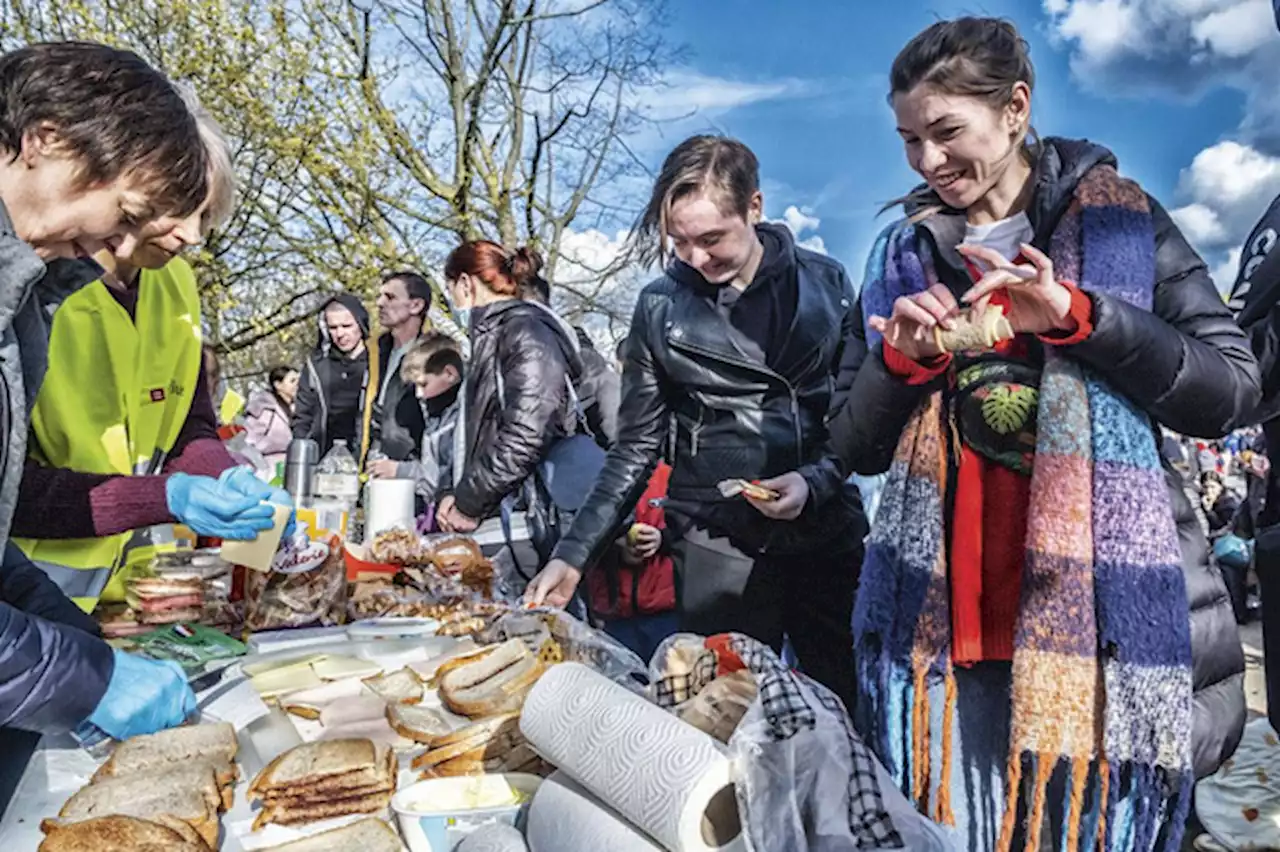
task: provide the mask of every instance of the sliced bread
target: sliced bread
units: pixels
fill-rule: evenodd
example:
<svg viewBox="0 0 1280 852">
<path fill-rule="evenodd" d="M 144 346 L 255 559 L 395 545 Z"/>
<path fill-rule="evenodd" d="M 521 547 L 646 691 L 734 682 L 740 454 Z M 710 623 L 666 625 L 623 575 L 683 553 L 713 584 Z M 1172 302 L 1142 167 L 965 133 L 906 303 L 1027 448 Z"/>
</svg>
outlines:
<svg viewBox="0 0 1280 852">
<path fill-rule="evenodd" d="M 47 836 L 39 847 L 39 852 L 210 852 L 210 846 L 186 823 L 163 816 L 148 820 L 119 815 L 111 815 L 73 823 L 45 820 L 40 826 Z"/>
<path fill-rule="evenodd" d="M 453 731 L 452 726 L 438 711 L 417 706 L 400 704 L 388 704 L 385 711 L 387 722 L 396 733 L 405 738 L 427 745 L 433 745 L 442 738 L 450 735 Z"/>
<path fill-rule="evenodd" d="M 403 852 L 404 846 L 393 828 L 386 822 L 379 819 L 369 818 L 299 840 L 270 848 L 261 852 Z"/>
<path fill-rule="evenodd" d="M 281 754 L 271 761 L 253 780 L 248 789 L 250 799 L 260 798 L 269 790 L 276 788 L 316 787 L 327 782 L 341 782 L 338 786 L 355 786 L 379 782 L 385 773 L 374 744 L 369 739 L 341 739 L 305 743 Z"/>
<path fill-rule="evenodd" d="M 367 687 L 388 703 L 415 704 L 421 702 L 424 692 L 424 685 L 412 668 L 405 667 L 397 671 L 363 680 Z"/>
<path fill-rule="evenodd" d="M 235 759 L 239 747 L 234 728 L 230 723 L 216 723 L 175 728 L 148 735 L 134 737 L 119 744 L 108 759 L 95 773 L 94 780 L 142 772 L 152 772 L 167 765 L 187 763 L 201 758 L 225 766 Z"/>
<path fill-rule="evenodd" d="M 164 815 L 187 822 L 209 846 L 216 846 L 219 829 L 217 807 L 210 804 L 206 793 L 198 789 L 159 787 L 143 776 L 134 776 L 117 782 L 90 785 L 73 794 L 58 814 L 65 823 L 80 822 L 97 817 L 117 815 L 149 820 Z"/>
<path fill-rule="evenodd" d="M 517 714 L 507 714 L 457 731 L 445 742 L 413 759 L 411 766 L 416 769 L 425 769 L 455 759 L 469 755 L 478 759 L 504 753 L 512 748 L 514 744 L 523 742 L 523 737 L 520 733 Z"/>
<path fill-rule="evenodd" d="M 522 706 L 524 697 L 545 671 L 545 665 L 518 639 L 509 641 L 484 660 L 452 671 L 442 678 L 439 691 L 443 704 L 453 712 L 475 718 L 517 710 Z"/>
</svg>

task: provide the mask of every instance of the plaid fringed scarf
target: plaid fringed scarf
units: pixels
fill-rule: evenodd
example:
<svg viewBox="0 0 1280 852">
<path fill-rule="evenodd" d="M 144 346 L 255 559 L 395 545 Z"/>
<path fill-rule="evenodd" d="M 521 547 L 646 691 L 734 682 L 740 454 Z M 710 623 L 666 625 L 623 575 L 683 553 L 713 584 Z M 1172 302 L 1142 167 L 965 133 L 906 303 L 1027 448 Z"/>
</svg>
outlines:
<svg viewBox="0 0 1280 852">
<path fill-rule="evenodd" d="M 1067 781 L 1062 849 L 1151 850 L 1166 822 L 1165 849 L 1177 850 L 1193 784 L 1190 760 L 1192 689 L 1189 617 L 1176 529 L 1149 418 L 1093 371 L 1047 346 L 1038 407 L 1038 433 L 1031 488 L 1023 581 L 1012 668 L 1012 713 L 1007 788 L 999 850 L 1011 848 L 1019 812 L 1026 815 L 1026 849 L 1037 851 L 1052 774 L 1062 767 Z M 957 694 L 952 662 L 945 519 L 948 450 L 941 393 L 934 393 L 913 415 L 898 444 L 867 550 L 854 616 L 855 646 L 861 682 L 860 718 L 881 758 L 919 807 L 939 822 L 954 823 L 949 784 L 953 760 L 951 737 Z M 1077 186 L 1072 204 L 1052 236 L 1050 251 L 1058 277 L 1150 311 L 1155 278 L 1153 228 L 1146 194 L 1109 167 L 1094 167 Z M 874 247 L 862 296 L 864 315 L 889 315 L 895 298 L 923 291 L 937 281 L 928 243 L 904 220 L 885 230 Z M 932 730 L 928 689 L 942 680 L 945 699 L 940 730 Z M 931 765 L 930 737 L 941 737 L 941 766 Z M 880 339 L 868 326 L 869 344 Z"/>
</svg>

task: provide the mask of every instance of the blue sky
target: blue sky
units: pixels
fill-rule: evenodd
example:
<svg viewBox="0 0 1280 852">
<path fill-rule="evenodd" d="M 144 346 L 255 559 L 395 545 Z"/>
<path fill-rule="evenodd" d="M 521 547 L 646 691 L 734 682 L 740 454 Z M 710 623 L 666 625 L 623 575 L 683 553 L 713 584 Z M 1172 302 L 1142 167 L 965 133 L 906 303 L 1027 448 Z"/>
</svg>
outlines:
<svg viewBox="0 0 1280 852">
<path fill-rule="evenodd" d="M 692 131 L 713 128 L 745 140 L 760 157 L 768 215 L 778 218 L 793 205 L 818 222 L 805 222 L 804 236 L 819 235 L 826 249 L 858 276 L 878 224 L 877 208 L 913 185 L 885 98 L 888 70 L 895 54 L 915 33 L 940 17 L 982 13 L 1012 18 L 1030 43 L 1038 75 L 1032 119 L 1040 134 L 1090 138 L 1115 150 L 1123 170 L 1169 208 L 1220 279 L 1226 276 L 1251 223 L 1280 188 L 1280 43 L 1269 0 L 989 0 L 985 2 L 833 0 L 672 0 L 672 36 L 689 47 L 683 65 L 672 72 L 668 99 L 697 113 L 671 126 L 644 148 L 656 167 L 666 149 Z"/>
</svg>

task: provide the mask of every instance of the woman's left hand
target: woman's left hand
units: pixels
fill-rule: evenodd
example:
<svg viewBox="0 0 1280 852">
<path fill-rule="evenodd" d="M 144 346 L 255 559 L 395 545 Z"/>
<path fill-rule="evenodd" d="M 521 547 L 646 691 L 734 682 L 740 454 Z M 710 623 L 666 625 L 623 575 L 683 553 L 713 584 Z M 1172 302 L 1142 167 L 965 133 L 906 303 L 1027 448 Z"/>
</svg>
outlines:
<svg viewBox="0 0 1280 852">
<path fill-rule="evenodd" d="M 962 301 L 972 305 L 980 315 L 996 291 L 1004 290 L 1010 302 L 1004 313 L 1015 333 L 1041 334 L 1074 330 L 1070 315 L 1072 292 L 1056 279 L 1051 258 L 1028 243 L 1020 246 L 1022 253 L 1032 265 L 1016 265 L 991 248 L 974 245 L 961 245 L 956 248 L 961 254 L 984 265 L 989 271 L 962 297 Z"/>
<path fill-rule="evenodd" d="M 436 524 L 446 532 L 457 532 L 466 533 L 473 532 L 479 525 L 478 521 L 465 515 L 457 510 L 453 496 L 449 495 L 442 500 L 436 512 Z"/>
</svg>

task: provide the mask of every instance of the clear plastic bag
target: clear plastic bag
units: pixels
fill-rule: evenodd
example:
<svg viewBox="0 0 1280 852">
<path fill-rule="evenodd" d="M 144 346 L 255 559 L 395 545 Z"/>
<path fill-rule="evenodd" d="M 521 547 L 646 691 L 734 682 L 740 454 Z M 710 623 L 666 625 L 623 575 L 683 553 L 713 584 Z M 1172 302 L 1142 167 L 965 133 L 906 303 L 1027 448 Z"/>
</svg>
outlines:
<svg viewBox="0 0 1280 852">
<path fill-rule="evenodd" d="M 312 540 L 307 536 L 305 524 L 299 523 L 300 532 L 280 549 L 269 572 L 250 571 L 246 573 L 246 601 L 245 628 L 251 631 L 301 627 L 335 626 L 344 623 L 346 616 L 347 585 L 345 560 L 341 540 L 336 536 Z"/>
<path fill-rule="evenodd" d="M 547 662 L 573 661 L 586 665 L 613 681 L 637 692 L 643 691 L 647 675 L 643 661 L 633 652 L 606 634 L 589 626 L 558 609 L 529 609 L 512 611 L 500 617 L 479 637 L 481 641 L 498 642 L 513 638 L 540 637 L 542 629 L 554 644 L 554 649 L 549 652 L 545 650 L 545 645 L 539 648 Z"/>
<path fill-rule="evenodd" d="M 823 686 L 787 667 L 769 647 L 740 634 L 725 634 L 707 639 L 690 634 L 677 634 L 662 642 L 650 663 L 651 699 L 679 715 L 697 707 L 696 696 L 719 678 L 746 670 L 754 678 L 757 692 L 729 739 L 728 750 L 734 759 L 734 780 L 746 844 L 750 852 L 833 852 L 851 849 L 878 850 L 901 849 L 949 852 L 956 848 L 944 830 L 918 813 L 894 785 L 869 748 L 861 741 L 838 698 Z"/>
</svg>

